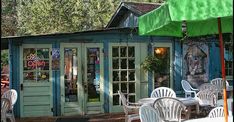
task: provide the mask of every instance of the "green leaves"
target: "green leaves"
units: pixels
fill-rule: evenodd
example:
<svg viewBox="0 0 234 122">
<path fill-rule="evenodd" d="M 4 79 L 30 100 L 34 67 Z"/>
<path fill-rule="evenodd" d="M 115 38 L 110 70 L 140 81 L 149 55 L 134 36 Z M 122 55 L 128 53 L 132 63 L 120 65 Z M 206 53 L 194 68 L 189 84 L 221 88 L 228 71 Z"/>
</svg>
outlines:
<svg viewBox="0 0 234 122">
<path fill-rule="evenodd" d="M 162 60 L 159 59 L 154 56 L 147 56 L 143 62 L 141 64 L 141 69 L 142 67 L 145 71 L 154 72 L 162 72 L 160 71 L 164 70 L 163 64 Z"/>
</svg>

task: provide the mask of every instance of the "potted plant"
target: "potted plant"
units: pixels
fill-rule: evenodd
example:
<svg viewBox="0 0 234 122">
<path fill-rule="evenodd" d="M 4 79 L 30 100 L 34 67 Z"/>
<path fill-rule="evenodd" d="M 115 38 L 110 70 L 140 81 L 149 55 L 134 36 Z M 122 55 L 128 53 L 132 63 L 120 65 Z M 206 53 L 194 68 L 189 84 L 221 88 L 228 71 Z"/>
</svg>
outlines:
<svg viewBox="0 0 234 122">
<path fill-rule="evenodd" d="M 141 67 L 144 71 L 148 71 L 154 73 L 154 77 L 155 87 L 164 86 L 168 86 L 168 82 L 163 81 L 165 80 L 164 77 L 165 78 L 167 79 L 167 78 L 163 76 L 167 76 L 168 68 L 166 58 L 158 58 L 155 56 L 147 56 L 143 62 L 141 63 Z M 161 79 L 160 81 L 157 79 Z M 164 80 L 162 80 L 162 79 L 164 79 Z"/>
</svg>

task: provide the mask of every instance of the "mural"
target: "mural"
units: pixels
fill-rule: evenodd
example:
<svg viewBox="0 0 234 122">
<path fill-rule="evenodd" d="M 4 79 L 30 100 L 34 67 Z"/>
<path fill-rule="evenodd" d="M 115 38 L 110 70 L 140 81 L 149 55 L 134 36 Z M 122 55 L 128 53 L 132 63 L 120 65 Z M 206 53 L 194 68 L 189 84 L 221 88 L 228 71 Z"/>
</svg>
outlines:
<svg viewBox="0 0 234 122">
<path fill-rule="evenodd" d="M 209 67 L 208 60 L 208 47 L 206 43 L 204 43 L 205 41 L 199 42 L 196 40 L 197 41 L 187 40 L 183 45 L 183 79 L 187 80 L 192 86 L 196 88 L 198 87 L 205 82 L 208 82 L 208 78 L 209 70 L 208 65 Z"/>
</svg>

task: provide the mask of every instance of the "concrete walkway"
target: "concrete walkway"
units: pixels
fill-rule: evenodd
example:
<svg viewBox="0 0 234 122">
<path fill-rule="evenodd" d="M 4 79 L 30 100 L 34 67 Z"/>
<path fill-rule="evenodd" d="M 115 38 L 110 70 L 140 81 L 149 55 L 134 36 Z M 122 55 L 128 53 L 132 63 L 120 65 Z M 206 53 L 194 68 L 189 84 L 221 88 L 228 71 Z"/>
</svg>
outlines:
<svg viewBox="0 0 234 122">
<path fill-rule="evenodd" d="M 68 116 L 64 117 L 66 116 L 50 117 L 30 117 L 20 118 L 16 118 L 16 122 L 76 122 L 74 121 L 79 122 L 124 122 L 125 120 L 124 113 L 116 113 L 112 114 L 114 113 L 109 114 L 110 113 L 106 114 L 91 115 L 83 116 L 79 116 L 81 115 L 73 116 Z M 140 120 L 136 121 L 133 122 L 140 122 Z"/>
</svg>

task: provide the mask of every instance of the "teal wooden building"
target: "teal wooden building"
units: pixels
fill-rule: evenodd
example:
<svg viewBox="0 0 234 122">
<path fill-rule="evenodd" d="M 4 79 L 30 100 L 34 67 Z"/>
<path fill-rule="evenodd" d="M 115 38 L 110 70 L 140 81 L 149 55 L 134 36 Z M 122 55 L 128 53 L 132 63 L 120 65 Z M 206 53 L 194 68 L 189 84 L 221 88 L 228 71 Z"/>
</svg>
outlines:
<svg viewBox="0 0 234 122">
<path fill-rule="evenodd" d="M 124 93 L 129 101 L 134 102 L 144 97 L 148 97 L 153 89 L 157 87 L 164 86 L 172 88 L 178 96 L 183 95 L 183 91 L 180 83 L 182 79 L 188 79 L 195 87 L 198 86 L 203 82 L 208 82 L 212 79 L 221 76 L 218 39 L 214 36 L 190 39 L 193 40 L 182 43 L 179 38 L 169 37 L 143 36 L 139 36 L 137 25 L 139 16 L 160 6 L 159 4 L 150 4 L 142 3 L 122 2 L 105 29 L 101 30 L 94 30 L 70 33 L 64 33 L 1 38 L 2 48 L 8 48 L 10 53 L 9 57 L 10 71 L 10 87 L 16 89 L 18 93 L 18 100 L 15 107 L 15 115 L 19 117 L 46 116 L 60 116 L 93 114 L 106 113 L 123 112 L 117 92 L 119 89 Z M 145 72 L 140 65 L 145 59 L 147 55 L 152 55 L 157 56 L 164 61 L 164 72 L 156 73 Z M 231 49 L 228 45 L 234 41 L 228 37 L 231 34 L 227 34 L 225 55 L 227 78 L 232 81 L 233 72 L 232 53 Z"/>
</svg>

